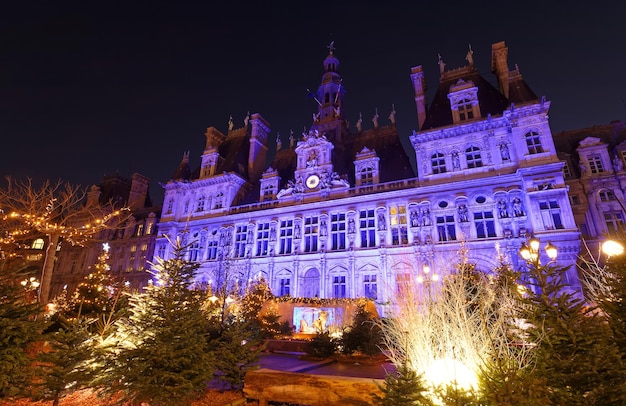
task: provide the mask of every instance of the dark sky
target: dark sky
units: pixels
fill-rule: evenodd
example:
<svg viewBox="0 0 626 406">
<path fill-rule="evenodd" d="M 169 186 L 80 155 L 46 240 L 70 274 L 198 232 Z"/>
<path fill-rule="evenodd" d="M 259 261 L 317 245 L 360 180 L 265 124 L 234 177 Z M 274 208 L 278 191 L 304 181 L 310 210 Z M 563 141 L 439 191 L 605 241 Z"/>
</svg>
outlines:
<svg viewBox="0 0 626 406">
<path fill-rule="evenodd" d="M 390 1 L 249 2 L 225 1 L 128 1 L 124 2 L 24 1 L 3 5 L 0 21 L 0 133 L 4 143 L 0 150 L 1 174 L 19 178 L 62 180 L 83 185 L 99 183 L 104 175 L 140 173 L 152 179 L 151 192 L 157 203 L 163 198 L 160 183 L 169 180 L 185 151 L 189 150 L 192 166 L 198 166 L 205 142 L 204 132 L 210 125 L 226 133 L 229 114 L 239 128 L 247 112 L 260 113 L 270 124 L 272 145 L 278 131 L 286 140 L 291 128 L 298 138 L 316 110 L 316 103 L 306 96 L 306 88 L 317 89 L 323 72 L 322 62 L 333 39 L 346 93 L 345 108 L 353 127 L 361 111 L 365 129 L 372 127 L 371 119 L 377 107 L 383 125 L 393 104 L 397 112 L 397 126 L 405 139 L 418 127 L 409 70 L 418 64 L 424 67 L 430 97 L 438 84 L 438 52 L 450 69 L 463 66 L 469 43 L 474 51 L 475 66 L 491 81 L 491 44 L 504 40 L 509 48 L 509 69 L 517 65 L 532 90 L 551 101 L 550 119 L 553 132 L 588 127 L 626 118 L 626 30 L 623 23 L 626 2 L 569 2 L 557 7 L 552 1 L 505 2 L 452 2 Z"/>
</svg>

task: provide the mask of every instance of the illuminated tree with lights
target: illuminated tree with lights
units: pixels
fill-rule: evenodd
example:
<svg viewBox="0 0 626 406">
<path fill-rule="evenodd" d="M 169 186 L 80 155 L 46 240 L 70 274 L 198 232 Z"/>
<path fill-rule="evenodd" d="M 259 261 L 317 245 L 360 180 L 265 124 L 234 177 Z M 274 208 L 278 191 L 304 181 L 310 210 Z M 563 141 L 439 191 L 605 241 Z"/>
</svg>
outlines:
<svg viewBox="0 0 626 406">
<path fill-rule="evenodd" d="M 212 379 L 215 366 L 214 356 L 208 340 L 209 327 L 206 313 L 203 308 L 206 293 L 192 288 L 199 264 L 185 259 L 187 247 L 177 240 L 173 244 L 173 258 L 165 260 L 157 257 L 152 272 L 155 282 L 146 287 L 144 293 L 134 293 L 130 298 L 130 317 L 121 320 L 116 333 L 117 346 L 111 347 L 109 363 L 102 363 L 101 379 L 97 384 L 104 385 L 105 393 L 113 393 L 123 388 L 123 399 L 136 403 L 148 402 L 152 405 L 186 405 L 192 399 L 204 393 L 207 381 Z"/>
<path fill-rule="evenodd" d="M 419 283 L 407 281 L 396 287 L 395 306 L 391 316 L 381 321 L 384 345 L 389 350 L 390 358 L 399 372 L 411 370 L 426 383 L 431 400 L 448 404 L 479 404 L 483 382 L 491 379 L 496 381 L 502 377 L 502 371 L 524 370 L 533 364 L 527 348 L 511 350 L 519 339 L 509 333 L 514 325 L 519 301 L 517 289 L 492 280 L 498 277 L 498 270 L 491 276 L 478 272 L 468 258 L 467 252 L 463 246 L 459 254 L 460 261 L 453 269 L 437 268 L 443 275 L 436 274 L 429 268 L 415 278 Z M 501 372 L 488 378 L 484 373 L 492 371 L 488 365 L 495 360 L 502 361 Z M 514 276 L 502 276 L 502 280 L 511 281 Z"/>
<path fill-rule="evenodd" d="M 17 270 L 6 267 L 0 269 L 0 399 L 23 395 L 26 389 L 30 386 L 32 371 L 29 367 L 33 361 L 33 356 L 37 351 L 35 344 L 41 342 L 42 338 L 41 332 L 45 325 L 43 318 L 37 316 L 42 310 L 37 302 L 29 299 L 30 294 L 36 287 L 27 275 Z"/>
<path fill-rule="evenodd" d="M 77 186 L 59 181 L 55 183 L 46 180 L 38 187 L 34 185 L 31 179 L 19 182 L 7 176 L 7 184 L 5 188 L 0 188 L 0 208 L 2 215 L 0 223 L 0 238 L 3 246 L 8 246 L 25 236 L 46 236 L 48 240 L 42 272 L 39 293 L 39 302 L 48 304 L 53 271 L 57 249 L 61 240 L 74 245 L 83 245 L 101 230 L 123 222 L 120 216 L 129 214 L 128 208 L 116 208 L 111 204 L 103 206 L 97 204 L 85 205 L 86 191 Z"/>
</svg>

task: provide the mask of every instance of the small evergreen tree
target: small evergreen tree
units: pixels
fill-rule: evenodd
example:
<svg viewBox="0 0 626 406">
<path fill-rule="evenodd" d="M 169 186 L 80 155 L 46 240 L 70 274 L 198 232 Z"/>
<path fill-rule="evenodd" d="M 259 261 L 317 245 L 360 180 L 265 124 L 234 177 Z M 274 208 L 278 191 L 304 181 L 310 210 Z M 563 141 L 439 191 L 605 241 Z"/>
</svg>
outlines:
<svg viewBox="0 0 626 406">
<path fill-rule="evenodd" d="M 53 406 L 57 406 L 64 394 L 83 388 L 90 380 L 90 363 L 92 356 L 91 339 L 93 335 L 89 331 L 89 322 L 82 318 L 76 318 L 70 321 L 65 320 L 61 327 L 45 335 L 49 348 L 39 356 L 38 371 L 41 379 L 38 385 L 41 389 L 34 398 L 53 400 Z"/>
<path fill-rule="evenodd" d="M 105 394 L 123 389 L 123 400 L 135 402 L 148 402 L 152 405 L 186 405 L 192 399 L 204 393 L 208 381 L 212 379 L 215 366 L 214 358 L 208 343 L 208 321 L 203 307 L 204 301 L 203 292 L 190 289 L 199 264 L 185 259 L 186 248 L 178 240 L 172 244 L 174 253 L 173 258 L 168 260 L 158 258 L 153 267 L 154 283 L 146 288 L 145 292 L 132 295 L 130 302 L 131 316 L 121 322 L 117 333 L 118 345 L 111 353 L 110 366 L 105 372 Z"/>
<path fill-rule="evenodd" d="M 435 406 L 428 394 L 428 387 L 422 375 L 418 374 L 405 363 L 400 365 L 395 373 L 388 373 L 385 378 L 384 385 L 378 385 L 380 390 L 383 392 L 383 396 L 374 395 L 374 399 L 382 406 Z"/>
<path fill-rule="evenodd" d="M 381 353 L 380 348 L 382 340 L 382 332 L 379 324 L 374 322 L 374 317 L 366 308 L 364 304 L 359 303 L 356 308 L 353 321 L 351 325 L 343 334 L 340 340 L 341 351 L 345 354 L 352 354 L 357 351 L 367 355 L 373 355 Z"/>
<path fill-rule="evenodd" d="M 337 341 L 332 337 L 331 337 L 329 332 L 325 331 L 321 332 L 317 332 L 315 336 L 306 344 L 305 348 L 306 354 L 319 358 L 328 358 L 334 355 L 337 351 Z"/>
<path fill-rule="evenodd" d="M 246 373 L 250 370 L 257 368 L 256 363 L 258 362 L 260 353 L 263 348 L 258 340 L 254 338 L 245 322 L 239 321 L 235 321 L 222 330 L 222 335 L 211 344 L 216 356 L 216 368 L 219 372 L 217 375 L 218 380 L 222 382 L 226 388 L 233 390 L 242 390 Z"/>
<path fill-rule="evenodd" d="M 29 299 L 32 287 L 26 282 L 23 286 L 22 281 L 29 280 L 30 275 L 3 265 L 0 269 L 0 399 L 23 395 L 31 383 L 31 371 L 30 367 L 34 358 L 35 345 L 43 340 L 41 334 L 44 324 L 44 320 L 41 316 L 43 308 L 36 302 L 35 297 Z"/>
<path fill-rule="evenodd" d="M 567 289 L 564 275 L 567 268 L 550 264 L 544 267 L 538 262 L 529 266 L 529 274 L 533 289 L 528 293 L 526 318 L 531 326 L 527 330 L 530 342 L 536 344 L 536 364 L 535 377 L 550 384 L 549 395 L 551 404 L 584 405 L 626 405 L 626 378 L 624 366 L 619 351 L 604 317 Z"/>
</svg>

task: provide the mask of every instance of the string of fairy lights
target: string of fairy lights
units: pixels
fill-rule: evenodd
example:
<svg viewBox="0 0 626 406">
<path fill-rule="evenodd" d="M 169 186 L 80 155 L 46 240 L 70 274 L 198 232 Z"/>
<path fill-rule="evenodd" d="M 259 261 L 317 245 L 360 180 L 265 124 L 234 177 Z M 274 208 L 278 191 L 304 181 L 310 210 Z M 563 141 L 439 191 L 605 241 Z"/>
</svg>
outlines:
<svg viewBox="0 0 626 406">
<path fill-rule="evenodd" d="M 69 225 L 58 222 L 51 219 L 54 209 L 53 200 L 47 206 L 43 214 L 38 214 L 22 213 L 15 211 L 8 213 L 0 210 L 0 221 L 6 225 L 8 229 L 3 231 L 0 237 L 0 245 L 4 245 L 15 244 L 20 239 L 34 232 L 42 233 L 47 235 L 54 234 L 58 235 L 73 245 L 77 245 L 81 246 L 87 238 L 105 227 L 112 218 L 120 216 L 123 212 L 131 210 L 128 207 L 113 211 L 99 218 L 77 225 Z"/>
</svg>

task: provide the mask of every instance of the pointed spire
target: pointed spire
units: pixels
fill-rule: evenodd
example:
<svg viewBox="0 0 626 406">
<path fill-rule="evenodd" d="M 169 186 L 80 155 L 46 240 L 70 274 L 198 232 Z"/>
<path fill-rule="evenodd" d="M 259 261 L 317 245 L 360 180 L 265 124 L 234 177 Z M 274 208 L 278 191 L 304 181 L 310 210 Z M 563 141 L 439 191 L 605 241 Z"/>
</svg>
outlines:
<svg viewBox="0 0 626 406">
<path fill-rule="evenodd" d="M 281 133 L 277 132 L 277 136 L 276 141 L 277 146 L 276 150 L 279 151 L 280 151 L 282 147 L 282 143 L 281 139 L 280 134 Z"/>
<path fill-rule="evenodd" d="M 178 167 L 172 177 L 172 180 L 181 180 L 186 181 L 190 180 L 191 176 L 191 171 L 189 163 L 189 151 L 185 151 L 183 155 L 182 159 Z"/>
<path fill-rule="evenodd" d="M 442 58 L 440 54 L 438 54 L 438 64 L 440 69 L 440 73 L 441 75 L 443 74 L 445 70 L 445 66 L 446 64 L 444 63 Z"/>
<path fill-rule="evenodd" d="M 471 44 L 469 44 L 469 49 L 466 55 L 466 59 L 468 62 L 470 66 L 474 66 L 473 55 L 473 51 L 471 47 Z"/>
</svg>

